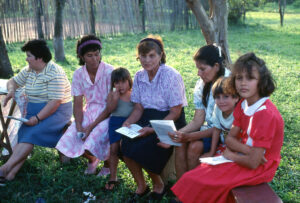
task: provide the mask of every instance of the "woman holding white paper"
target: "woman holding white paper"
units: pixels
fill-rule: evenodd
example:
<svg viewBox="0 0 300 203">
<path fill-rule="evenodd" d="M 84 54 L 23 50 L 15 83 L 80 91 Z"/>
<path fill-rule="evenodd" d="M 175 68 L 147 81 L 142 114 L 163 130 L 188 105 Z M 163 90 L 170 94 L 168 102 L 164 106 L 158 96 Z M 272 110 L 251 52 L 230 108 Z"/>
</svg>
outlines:
<svg viewBox="0 0 300 203">
<path fill-rule="evenodd" d="M 194 56 L 195 64 L 198 70 L 198 75 L 200 78 L 195 85 L 194 94 L 194 98 L 195 112 L 193 120 L 186 126 L 175 133 L 171 134 L 170 137 L 176 142 L 182 143 L 182 146 L 175 148 L 175 159 L 176 175 L 178 180 L 185 172 L 196 167 L 199 163 L 199 157 L 204 153 L 210 151 L 212 128 L 212 116 L 215 103 L 211 88 L 215 81 L 222 76 L 228 76 L 230 72 L 223 65 L 224 56 L 221 51 L 221 47 L 213 45 L 206 45 L 199 49 Z"/>
<path fill-rule="evenodd" d="M 18 144 L 14 147 L 12 155 L 6 163 L 0 167 L 0 185 L 5 183 L 8 180 L 13 180 L 26 159 L 33 149 L 35 145 L 46 147 L 54 147 L 60 138 L 64 127 L 70 119 L 72 114 L 72 108 L 70 84 L 64 71 L 60 66 L 51 61 L 52 56 L 45 40 L 30 40 L 22 46 L 22 51 L 26 53 L 26 61 L 28 62 L 28 66 L 23 69 L 14 77 L 8 81 L 7 85 L 8 93 L 3 104 L 6 105 L 9 100 L 14 97 L 17 88 L 21 87 L 25 87 L 25 93 L 28 99 L 28 103 L 26 109 L 27 114 L 26 117 L 27 121 L 22 124 L 18 132 Z"/>
<path fill-rule="evenodd" d="M 124 122 L 123 126 L 129 126 L 130 124 L 137 123 L 143 127 L 138 138 L 132 139 L 125 137 L 123 138 L 121 148 L 125 163 L 131 172 L 137 184 L 137 188 L 130 201 L 135 201 L 144 196 L 149 192 L 149 188 L 146 184 L 142 171 L 143 168 L 148 172 L 153 184 L 152 191 L 147 199 L 152 200 L 160 200 L 166 191 L 162 180 L 160 174 L 172 153 L 172 148 L 167 149 L 157 146 L 158 140 L 148 121 L 156 119 L 174 120 L 178 129 L 186 125 L 183 107 L 187 105 L 184 84 L 181 75 L 173 68 L 165 65 L 166 57 L 162 41 L 160 37 L 154 36 L 149 36 L 140 41 L 137 47 L 138 55 L 137 59 L 141 62 L 143 69 L 137 72 L 135 76 L 131 97 L 131 101 L 135 103 L 134 109 L 128 119 Z"/>
</svg>

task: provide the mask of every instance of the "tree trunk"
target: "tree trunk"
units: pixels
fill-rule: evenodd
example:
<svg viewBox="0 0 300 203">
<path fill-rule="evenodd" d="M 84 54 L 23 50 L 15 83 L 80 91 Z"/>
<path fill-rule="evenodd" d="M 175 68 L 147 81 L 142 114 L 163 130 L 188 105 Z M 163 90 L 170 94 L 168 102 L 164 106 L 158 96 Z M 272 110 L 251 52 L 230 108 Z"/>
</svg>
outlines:
<svg viewBox="0 0 300 203">
<path fill-rule="evenodd" d="M 210 0 L 210 16 L 208 16 L 200 0 L 186 0 L 187 4 L 191 9 L 195 16 L 200 26 L 202 32 L 207 44 L 211 44 L 215 43 L 220 46 L 225 54 L 225 58 L 227 65 L 231 64 L 231 60 L 228 45 L 227 37 L 227 33 L 228 21 L 227 22 L 228 13 L 227 0 Z"/>
<path fill-rule="evenodd" d="M 188 30 L 189 28 L 189 8 L 185 3 L 184 12 L 184 19 L 185 29 Z"/>
<path fill-rule="evenodd" d="M 55 57 L 56 61 L 64 61 L 65 59 L 64 47 L 63 34 L 63 12 L 66 0 L 55 0 L 56 6 L 55 21 L 54 36 L 53 41 L 53 45 L 55 53 Z"/>
<path fill-rule="evenodd" d="M 172 8 L 172 12 L 170 14 L 171 23 L 171 27 L 170 30 L 173 31 L 175 30 L 176 24 L 177 10 L 176 8 L 178 3 L 177 0 L 173 0 L 170 7 Z"/>
<path fill-rule="evenodd" d="M 139 4 L 140 14 L 142 16 L 141 20 L 142 18 L 142 32 L 144 33 L 146 32 L 145 23 L 145 4 L 144 0 L 139 0 Z"/>
<path fill-rule="evenodd" d="M 41 0 L 35 0 L 36 16 L 37 29 L 38 33 L 38 38 L 40 39 L 44 39 L 44 35 L 42 27 L 42 23 L 41 19 L 42 13 L 42 4 Z"/>
<path fill-rule="evenodd" d="M 95 29 L 95 13 L 94 4 L 94 0 L 90 0 L 90 17 L 91 29 L 91 33 L 95 35 L 96 34 Z"/>
<path fill-rule="evenodd" d="M 284 16 L 286 4 L 286 0 L 278 0 L 279 11 L 280 17 L 280 25 L 283 26 Z"/>
<path fill-rule="evenodd" d="M 10 61 L 8 57 L 8 56 L 5 43 L 3 37 L 2 32 L 2 28 L 0 25 L 0 78 L 9 78 L 13 76 L 13 73 Z"/>
</svg>

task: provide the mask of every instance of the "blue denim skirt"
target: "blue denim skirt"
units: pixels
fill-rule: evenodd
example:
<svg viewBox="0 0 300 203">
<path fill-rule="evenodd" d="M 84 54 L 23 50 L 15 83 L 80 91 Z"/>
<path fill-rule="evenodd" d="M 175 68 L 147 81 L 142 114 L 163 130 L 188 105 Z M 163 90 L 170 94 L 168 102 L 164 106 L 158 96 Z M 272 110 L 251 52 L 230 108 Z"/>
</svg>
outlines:
<svg viewBox="0 0 300 203">
<path fill-rule="evenodd" d="M 63 132 L 62 132 L 65 125 L 70 121 L 72 114 L 72 102 L 68 102 L 60 105 L 56 111 L 48 117 L 40 122 L 34 126 L 30 126 L 22 124 L 18 132 L 18 143 L 30 143 L 36 145 L 47 147 L 51 147 L 51 148 L 55 147 L 58 141 L 61 137 Z M 28 119 L 33 116 L 37 114 L 45 107 L 47 103 L 28 103 L 27 108 L 27 113 L 26 118 Z"/>
</svg>

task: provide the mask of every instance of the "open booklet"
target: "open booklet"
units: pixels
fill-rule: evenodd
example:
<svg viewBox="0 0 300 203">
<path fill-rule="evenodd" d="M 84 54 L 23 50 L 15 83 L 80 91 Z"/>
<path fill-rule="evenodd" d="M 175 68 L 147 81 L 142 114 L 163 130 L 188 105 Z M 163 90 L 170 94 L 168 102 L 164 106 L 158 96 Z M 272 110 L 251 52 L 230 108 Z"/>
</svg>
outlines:
<svg viewBox="0 0 300 203">
<path fill-rule="evenodd" d="M 231 160 L 227 159 L 222 155 L 220 156 L 213 157 L 209 157 L 201 158 L 199 159 L 201 163 L 205 163 L 211 165 L 216 165 L 230 162 L 234 162 Z"/>
<path fill-rule="evenodd" d="M 30 121 L 28 119 L 24 118 L 20 117 L 22 118 L 19 118 L 11 116 L 6 116 L 4 117 L 16 120 L 23 122 L 25 122 Z"/>
<path fill-rule="evenodd" d="M 123 127 L 119 128 L 116 130 L 115 131 L 130 138 L 134 138 L 138 136 L 140 133 L 137 132 L 142 129 L 142 127 L 136 124 L 131 124 L 130 127 Z"/>
<path fill-rule="evenodd" d="M 179 143 L 173 142 L 171 138 L 169 137 L 168 132 L 172 132 L 176 131 L 176 128 L 173 120 L 150 120 L 150 122 L 152 127 L 155 131 L 160 141 L 163 143 L 176 146 L 181 146 L 181 143 Z"/>
</svg>

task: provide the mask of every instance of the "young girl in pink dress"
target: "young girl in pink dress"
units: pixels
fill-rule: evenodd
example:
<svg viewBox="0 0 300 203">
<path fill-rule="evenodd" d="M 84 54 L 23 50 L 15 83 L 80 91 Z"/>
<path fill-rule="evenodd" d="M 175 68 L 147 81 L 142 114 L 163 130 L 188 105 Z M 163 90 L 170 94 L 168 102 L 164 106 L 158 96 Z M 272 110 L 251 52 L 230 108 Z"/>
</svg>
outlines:
<svg viewBox="0 0 300 203">
<path fill-rule="evenodd" d="M 72 94 L 74 97 L 73 111 L 75 120 L 62 137 L 56 146 L 59 151 L 65 155 L 72 158 L 78 157 L 82 155 L 88 159 L 88 167 L 84 174 L 93 174 L 96 172 L 96 168 L 100 160 L 107 160 L 109 156 L 109 149 L 108 124 L 110 112 L 107 111 L 106 106 L 106 102 L 110 89 L 111 77 L 111 73 L 114 67 L 101 61 L 101 52 L 102 45 L 100 39 L 92 35 L 87 35 L 78 40 L 77 47 L 77 55 L 79 59 L 79 64 L 84 66 L 79 68 L 74 72 L 72 84 Z M 100 170 L 100 175 L 105 175 L 109 173 L 109 169 L 107 167 Z M 83 107 L 84 99 L 86 104 Z"/>
<path fill-rule="evenodd" d="M 255 56 L 255 53 L 249 53 L 240 57 L 234 65 L 231 78 L 232 84 L 242 99 L 237 105 L 234 111 L 234 120 L 233 125 L 226 139 L 226 149 L 223 154 L 224 157 L 234 162 L 215 165 L 201 164 L 193 170 L 184 174 L 172 188 L 172 190 L 179 200 L 183 202 L 203 202 L 207 203 L 226 202 L 234 202 L 233 195 L 229 192 L 234 188 L 243 185 L 256 185 L 265 182 L 270 182 L 274 176 L 280 161 L 280 151 L 283 143 L 284 129 L 284 122 L 279 112 L 276 107 L 269 99 L 270 94 L 274 91 L 275 87 L 272 77 L 263 60 Z"/>
</svg>

